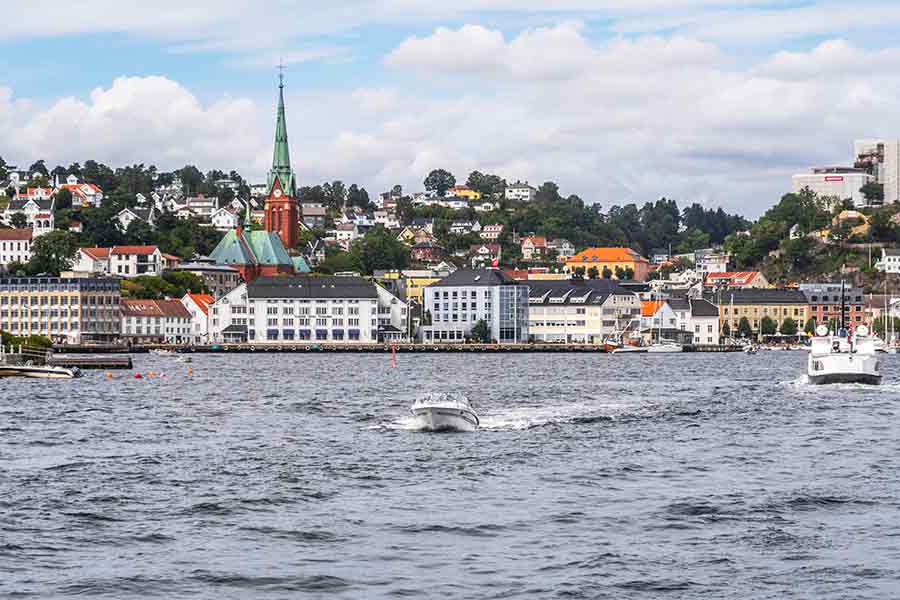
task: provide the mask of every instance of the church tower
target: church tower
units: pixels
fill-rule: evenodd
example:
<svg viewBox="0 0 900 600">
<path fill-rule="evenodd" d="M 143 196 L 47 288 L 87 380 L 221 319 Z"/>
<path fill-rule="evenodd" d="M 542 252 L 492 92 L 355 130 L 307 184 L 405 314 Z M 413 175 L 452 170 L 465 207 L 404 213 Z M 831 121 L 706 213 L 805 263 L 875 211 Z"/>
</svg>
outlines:
<svg viewBox="0 0 900 600">
<path fill-rule="evenodd" d="M 264 228 L 268 232 L 274 232 L 280 237 L 286 249 L 290 250 L 296 246 L 299 221 L 299 205 L 296 196 L 296 184 L 294 174 L 291 167 L 285 113 L 283 91 L 284 87 L 283 74 L 279 74 L 279 93 L 273 162 L 268 175 L 265 208 Z"/>
</svg>

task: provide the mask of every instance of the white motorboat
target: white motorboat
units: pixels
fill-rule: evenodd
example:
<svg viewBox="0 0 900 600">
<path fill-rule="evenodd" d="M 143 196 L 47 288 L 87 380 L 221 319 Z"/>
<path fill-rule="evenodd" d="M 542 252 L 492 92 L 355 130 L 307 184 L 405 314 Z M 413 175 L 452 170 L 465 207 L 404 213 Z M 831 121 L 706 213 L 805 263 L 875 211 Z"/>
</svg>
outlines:
<svg viewBox="0 0 900 600">
<path fill-rule="evenodd" d="M 743 352 L 749 355 L 754 355 L 758 353 L 758 349 L 755 345 L 751 344 L 747 344 L 743 349 Z"/>
<path fill-rule="evenodd" d="M 410 410 L 420 429 L 430 431 L 475 431 L 479 426 L 479 418 L 471 404 L 466 398 L 444 394 L 433 394 L 416 399 Z"/>
<path fill-rule="evenodd" d="M 0 364 L 0 377 L 20 377 L 50 379 L 71 379 L 80 376 L 80 370 L 76 368 L 70 368 L 58 366 L 34 365 L 22 365 Z"/>
<path fill-rule="evenodd" d="M 670 340 L 661 340 L 661 341 L 653 344 L 647 348 L 647 353 L 678 353 L 683 352 L 683 347 L 682 345 Z"/>
<path fill-rule="evenodd" d="M 625 345 L 612 350 L 611 354 L 636 353 L 648 353 L 648 347 L 644 346 L 635 346 Z"/>
<path fill-rule="evenodd" d="M 835 335 L 823 324 L 816 329 L 816 335 L 813 339 L 808 359 L 807 375 L 811 384 L 857 383 L 875 385 L 881 384 L 880 364 L 873 337 L 869 336 L 868 327 L 860 325 L 852 335 L 842 328 Z"/>
</svg>

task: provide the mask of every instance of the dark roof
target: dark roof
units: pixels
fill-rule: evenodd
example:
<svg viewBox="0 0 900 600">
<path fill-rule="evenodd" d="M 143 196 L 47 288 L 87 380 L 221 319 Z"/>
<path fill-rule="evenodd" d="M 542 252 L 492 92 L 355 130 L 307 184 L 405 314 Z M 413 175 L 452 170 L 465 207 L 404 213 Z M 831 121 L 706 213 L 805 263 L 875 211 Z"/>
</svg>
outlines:
<svg viewBox="0 0 900 600">
<path fill-rule="evenodd" d="M 246 325 L 235 325 L 233 324 L 228 326 L 223 330 L 223 334 L 241 334 L 246 335 L 248 329 Z"/>
<path fill-rule="evenodd" d="M 322 276 L 286 276 L 284 277 L 261 277 L 248 284 L 248 297 L 256 299 L 261 298 L 355 298 L 377 299 L 377 292 L 375 286 L 370 282 L 360 277 Z"/>
<path fill-rule="evenodd" d="M 40 198 L 30 198 L 26 196 L 20 196 L 9 201 L 8 210 L 15 211 L 20 211 L 24 209 L 25 205 L 32 201 L 37 205 L 39 210 L 45 211 L 52 210 L 54 203 L 53 198 L 46 199 Z"/>
<path fill-rule="evenodd" d="M 762 288 L 746 288 L 721 291 L 720 296 L 722 305 L 733 303 L 736 304 L 807 304 L 806 296 L 800 291 L 796 289 Z M 711 300 L 715 299 L 715 294 L 709 294 L 706 298 Z"/>
<path fill-rule="evenodd" d="M 884 254 L 884 255 L 889 256 L 900 256 L 900 249 L 888 248 L 883 248 Z"/>
<path fill-rule="evenodd" d="M 672 309 L 676 311 L 685 311 L 690 310 L 692 315 L 698 317 L 718 317 L 719 314 L 718 307 L 704 299 L 692 299 L 683 296 L 670 298 L 666 301 Z"/>
<path fill-rule="evenodd" d="M 486 269 L 459 269 L 450 275 L 430 285 L 429 287 L 461 287 L 484 286 L 488 287 L 500 285 L 519 285 L 523 283 L 514 280 L 500 270 Z"/>
<path fill-rule="evenodd" d="M 607 279 L 586 280 L 533 280 L 528 282 L 529 288 L 529 299 L 531 304 L 602 304 L 611 295 L 635 296 L 633 292 L 620 286 L 616 281 Z"/>
</svg>

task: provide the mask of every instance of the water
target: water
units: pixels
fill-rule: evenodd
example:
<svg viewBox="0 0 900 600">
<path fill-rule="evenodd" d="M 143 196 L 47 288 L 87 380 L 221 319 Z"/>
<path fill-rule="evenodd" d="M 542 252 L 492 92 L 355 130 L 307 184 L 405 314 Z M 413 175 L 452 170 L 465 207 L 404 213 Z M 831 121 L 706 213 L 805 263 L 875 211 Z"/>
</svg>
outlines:
<svg viewBox="0 0 900 600">
<path fill-rule="evenodd" d="M 166 375 L 137 381 L 121 371 L 110 381 L 98 372 L 76 381 L 0 380 L 0 596 L 54 598 L 390 598 L 886 598 L 900 595 L 900 357 L 884 356 L 885 386 L 816 388 L 804 383 L 805 353 L 768 352 L 757 355 L 400 355 L 394 371 L 387 355 L 198 356 L 190 366 L 165 357 L 136 357 L 136 370 Z M 430 434 L 413 431 L 406 411 L 417 393 L 461 390 L 480 407 L 484 429 L 471 434 Z"/>
</svg>

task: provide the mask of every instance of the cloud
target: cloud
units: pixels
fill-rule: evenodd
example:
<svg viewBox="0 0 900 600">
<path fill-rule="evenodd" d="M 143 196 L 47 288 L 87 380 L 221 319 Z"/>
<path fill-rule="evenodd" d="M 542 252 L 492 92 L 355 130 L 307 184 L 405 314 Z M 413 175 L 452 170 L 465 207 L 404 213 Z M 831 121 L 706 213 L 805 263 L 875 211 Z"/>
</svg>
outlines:
<svg viewBox="0 0 900 600">
<path fill-rule="evenodd" d="M 92 91 L 87 102 L 74 97 L 63 98 L 44 109 L 36 109 L 27 103 L 11 101 L 11 96 L 0 94 L 0 131 L 11 158 L 19 157 L 25 161 L 44 158 L 53 163 L 93 159 L 119 166 L 129 163 L 155 163 L 162 167 L 173 167 L 190 162 L 208 166 L 220 164 L 224 166 L 252 163 L 262 147 L 257 124 L 257 107 L 249 99 L 223 99 L 204 106 L 186 89 L 176 82 L 163 77 L 124 77 L 116 79 L 109 88 L 98 88 Z"/>
</svg>

